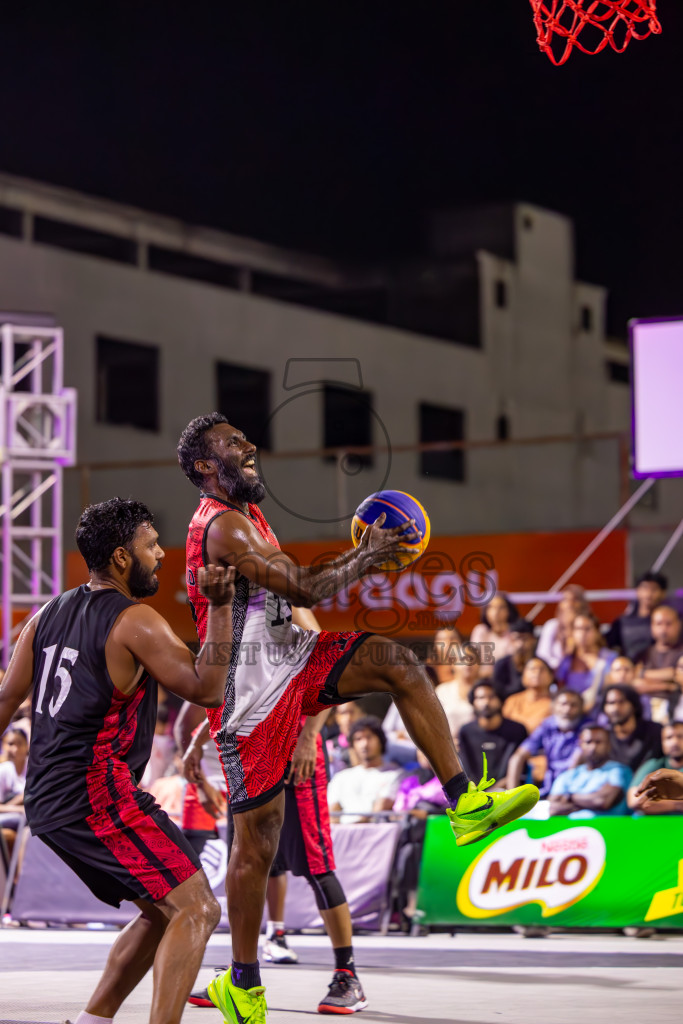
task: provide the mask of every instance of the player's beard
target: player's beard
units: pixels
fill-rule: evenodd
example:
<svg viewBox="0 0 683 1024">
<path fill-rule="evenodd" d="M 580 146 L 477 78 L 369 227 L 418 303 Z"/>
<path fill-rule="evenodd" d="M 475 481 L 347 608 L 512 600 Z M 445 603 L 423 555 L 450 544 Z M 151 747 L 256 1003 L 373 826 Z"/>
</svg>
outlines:
<svg viewBox="0 0 683 1024">
<path fill-rule="evenodd" d="M 241 504 L 249 503 L 258 504 L 265 498 L 266 490 L 260 476 L 256 475 L 252 478 L 246 477 L 239 467 L 216 460 L 218 482 L 220 486 L 236 503 Z"/>
<path fill-rule="evenodd" d="M 128 586 L 132 596 L 136 598 L 142 598 L 152 596 L 157 592 L 159 585 L 159 581 L 153 574 L 161 567 L 159 563 L 151 572 L 144 568 L 140 560 L 131 552 L 133 560 L 133 564 L 128 582 Z"/>
</svg>

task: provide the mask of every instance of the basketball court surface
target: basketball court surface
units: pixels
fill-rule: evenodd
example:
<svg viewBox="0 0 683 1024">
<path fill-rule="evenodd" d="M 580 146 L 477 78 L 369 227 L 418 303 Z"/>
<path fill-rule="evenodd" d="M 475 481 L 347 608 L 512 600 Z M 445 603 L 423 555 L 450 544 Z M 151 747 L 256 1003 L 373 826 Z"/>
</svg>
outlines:
<svg viewBox="0 0 683 1024">
<path fill-rule="evenodd" d="M 669 934 L 643 940 L 612 934 L 557 933 L 542 939 L 527 939 L 511 933 L 461 933 L 412 938 L 400 935 L 355 937 L 354 946 L 369 1006 L 356 1018 L 360 1024 L 413 1024 L 422 1021 L 444 1024 L 568 1024 L 612 1020 L 624 1024 L 673 1024 L 681 1019 L 681 992 L 683 988 L 683 935 Z M 0 1024 L 58 1024 L 66 1019 L 74 1020 L 96 983 L 117 932 L 68 928 L 0 929 Z M 299 965 L 263 968 L 269 1008 L 268 1024 L 295 1024 L 324 1018 L 316 1013 L 317 1001 L 325 994 L 331 975 L 330 945 L 323 936 L 305 935 L 290 939 L 300 956 Z M 147 1024 L 151 997 L 151 972 L 125 1004 L 115 1020 L 121 1024 Z M 206 983 L 212 975 L 212 968 L 226 962 L 229 938 L 219 933 L 209 943 L 199 981 Z M 182 1020 L 188 1024 L 221 1024 L 219 1010 L 188 1006 Z"/>
</svg>

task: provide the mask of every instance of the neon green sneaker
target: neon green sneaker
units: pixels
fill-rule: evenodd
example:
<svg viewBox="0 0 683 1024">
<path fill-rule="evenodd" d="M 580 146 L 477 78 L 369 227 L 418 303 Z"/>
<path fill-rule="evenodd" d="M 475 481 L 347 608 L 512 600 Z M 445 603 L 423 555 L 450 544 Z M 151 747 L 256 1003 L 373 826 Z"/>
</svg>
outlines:
<svg viewBox="0 0 683 1024">
<path fill-rule="evenodd" d="M 243 989 L 233 985 L 231 981 L 231 968 L 209 982 L 207 989 L 210 998 L 213 1003 L 222 1013 L 226 1024 L 265 1024 L 267 1008 L 265 997 L 265 989 L 262 985 L 248 989 Z"/>
<path fill-rule="evenodd" d="M 495 783 L 495 779 L 487 779 L 487 755 L 483 754 L 483 777 L 477 785 L 470 781 L 467 793 L 460 796 L 455 809 L 446 809 L 458 847 L 481 840 L 495 829 L 520 817 L 536 805 L 540 796 L 538 788 L 532 785 L 525 785 L 497 793 L 487 794 L 483 792 Z"/>
</svg>

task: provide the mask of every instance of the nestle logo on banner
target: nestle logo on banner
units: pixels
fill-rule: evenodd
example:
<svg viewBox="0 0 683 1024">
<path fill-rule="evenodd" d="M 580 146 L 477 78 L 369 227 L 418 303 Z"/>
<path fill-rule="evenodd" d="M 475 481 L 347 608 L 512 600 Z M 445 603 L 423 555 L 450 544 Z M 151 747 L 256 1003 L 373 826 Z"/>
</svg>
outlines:
<svg viewBox="0 0 683 1024">
<path fill-rule="evenodd" d="M 596 829 L 586 826 L 567 829 L 558 837 L 533 839 L 521 828 L 499 839 L 481 853 L 471 864 L 459 884 L 456 900 L 460 912 L 468 917 L 481 919 L 496 916 L 529 903 L 540 903 L 543 918 L 556 914 L 582 899 L 597 885 L 605 866 L 606 849 L 603 837 Z"/>
</svg>

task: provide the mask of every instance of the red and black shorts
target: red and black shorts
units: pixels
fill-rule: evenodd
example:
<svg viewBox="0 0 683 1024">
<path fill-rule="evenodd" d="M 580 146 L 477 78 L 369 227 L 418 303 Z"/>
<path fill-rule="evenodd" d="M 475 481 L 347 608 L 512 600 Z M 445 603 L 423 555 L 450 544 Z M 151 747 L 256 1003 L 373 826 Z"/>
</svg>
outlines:
<svg viewBox="0 0 683 1024">
<path fill-rule="evenodd" d="M 52 830 L 38 833 L 38 837 L 50 847 L 81 879 L 99 900 L 118 907 L 121 901 L 142 899 L 157 902 L 202 868 L 199 858 L 181 832 L 150 794 L 139 790 L 135 790 L 120 801 L 81 819 Z"/>
<path fill-rule="evenodd" d="M 288 765 L 299 734 L 301 715 L 315 716 L 325 709 L 348 700 L 338 693 L 337 685 L 342 673 L 357 649 L 371 634 L 365 631 L 335 633 L 322 631 L 305 665 L 292 679 L 267 717 L 256 726 L 248 736 L 233 736 L 230 744 L 217 745 L 227 784 L 229 805 L 233 813 L 239 813 L 268 802 L 282 790 Z M 241 780 L 239 790 L 231 792 L 230 778 Z"/>
<path fill-rule="evenodd" d="M 336 870 L 331 836 L 329 811 L 327 801 L 327 776 L 324 758 L 321 751 L 316 762 L 316 768 L 313 776 L 304 783 L 285 786 L 285 809 L 283 826 L 280 835 L 279 846 L 270 874 L 275 877 L 289 871 L 294 875 L 308 877 L 319 875 Z"/>
</svg>

